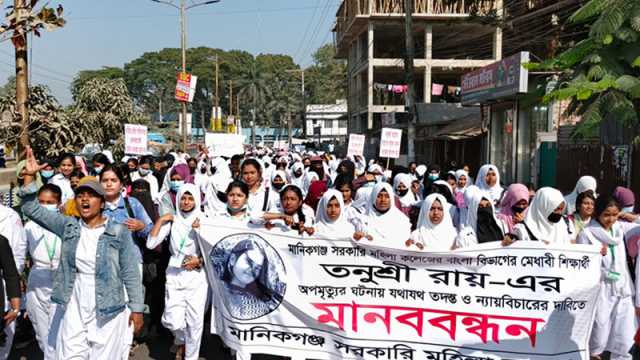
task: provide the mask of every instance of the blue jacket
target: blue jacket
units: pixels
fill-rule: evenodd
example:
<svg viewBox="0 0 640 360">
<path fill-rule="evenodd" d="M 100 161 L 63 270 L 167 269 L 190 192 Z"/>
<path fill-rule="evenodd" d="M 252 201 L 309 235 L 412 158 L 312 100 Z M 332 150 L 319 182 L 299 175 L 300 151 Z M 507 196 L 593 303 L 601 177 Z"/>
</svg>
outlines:
<svg viewBox="0 0 640 360">
<path fill-rule="evenodd" d="M 146 239 L 153 227 L 153 223 L 142 204 L 137 199 L 129 196 L 127 199 L 128 200 L 135 219 L 144 222 L 145 228 L 135 233 L 141 238 Z M 125 203 L 125 198 L 121 196 L 116 209 L 112 210 L 107 208 L 103 211 L 103 215 L 109 218 L 114 222 L 118 224 L 124 224 L 124 221 L 130 218 Z"/>
<path fill-rule="evenodd" d="M 132 312 L 144 312 L 145 308 L 141 276 L 136 259 L 135 246 L 130 233 L 126 227 L 109 219 L 105 231 L 99 238 L 97 247 L 95 283 L 97 315 L 102 318 L 110 317 L 122 311 L 128 305 Z M 43 227 L 59 236 L 62 240 L 62 244 L 60 264 L 55 274 L 51 299 L 56 304 L 65 305 L 69 302 L 74 286 L 77 271 L 76 264 L 76 252 L 81 233 L 79 220 L 73 217 L 69 217 L 47 210 L 41 206 L 36 199 L 37 187 L 34 182 L 20 189 L 19 194 L 23 201 L 22 208 L 24 215 Z M 125 287 L 129 298 L 129 304 L 125 303 Z"/>
</svg>

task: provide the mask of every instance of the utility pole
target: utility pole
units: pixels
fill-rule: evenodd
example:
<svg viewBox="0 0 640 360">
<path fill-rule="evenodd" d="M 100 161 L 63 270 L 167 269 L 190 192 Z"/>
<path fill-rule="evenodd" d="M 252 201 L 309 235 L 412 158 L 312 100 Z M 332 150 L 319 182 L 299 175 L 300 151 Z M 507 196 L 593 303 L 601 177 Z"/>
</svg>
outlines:
<svg viewBox="0 0 640 360">
<path fill-rule="evenodd" d="M 217 130 L 217 123 L 219 117 L 221 120 L 221 114 L 219 92 L 219 59 L 218 55 L 216 55 L 215 60 L 215 105 L 214 103 L 215 109 L 215 117 L 214 121 L 216 124 L 214 126 Z"/>
<path fill-rule="evenodd" d="M 301 73 L 301 87 L 302 105 L 301 116 L 300 116 L 302 123 L 303 133 L 306 134 L 306 104 L 305 73 L 305 69 L 293 69 L 291 70 L 285 70 L 288 72 L 297 73 Z M 292 135 L 291 137 L 292 126 L 291 122 L 292 120 L 290 116 L 288 119 L 289 124 L 288 129 L 289 127 L 289 144 L 291 147 Z"/>
<path fill-rule="evenodd" d="M 406 110 L 409 112 L 409 119 L 407 127 L 407 159 L 408 163 L 415 161 L 415 148 L 414 144 L 416 119 L 415 102 L 415 96 L 414 65 L 414 43 L 412 25 L 413 3 L 414 0 L 404 0 L 405 14 L 405 58 L 404 60 L 405 76 L 408 87 L 408 92 L 406 96 L 405 103 Z"/>
<path fill-rule="evenodd" d="M 28 103 L 29 89 L 28 85 L 29 81 L 28 76 L 28 52 L 26 29 L 19 29 L 25 26 L 21 20 L 25 15 L 28 6 L 26 0 L 15 0 L 14 5 L 14 10 L 17 15 L 16 22 L 20 28 L 16 28 L 14 34 L 22 32 L 22 35 L 17 36 L 14 41 L 15 51 L 16 81 L 16 105 L 21 118 L 21 129 L 20 138 L 18 144 L 18 158 L 22 159 L 26 148 L 30 144 L 28 131 L 29 125 L 29 112 Z"/>
<path fill-rule="evenodd" d="M 256 145 L 256 89 L 254 85 L 252 89 L 253 91 L 253 110 L 251 111 L 252 115 L 252 120 L 251 124 L 252 130 L 252 145 L 255 149 Z"/>
<path fill-rule="evenodd" d="M 181 37 L 182 68 L 182 72 L 186 74 L 186 59 L 187 41 L 186 18 L 186 12 L 191 9 L 201 6 L 217 3 L 221 0 L 209 0 L 201 2 L 193 2 L 188 7 L 186 4 L 186 0 L 180 0 L 179 5 L 174 4 L 174 2 L 170 0 L 151 0 L 151 1 L 171 6 L 179 10 L 180 17 Z M 187 148 L 187 102 L 182 102 L 182 149 L 186 154 Z"/>
</svg>

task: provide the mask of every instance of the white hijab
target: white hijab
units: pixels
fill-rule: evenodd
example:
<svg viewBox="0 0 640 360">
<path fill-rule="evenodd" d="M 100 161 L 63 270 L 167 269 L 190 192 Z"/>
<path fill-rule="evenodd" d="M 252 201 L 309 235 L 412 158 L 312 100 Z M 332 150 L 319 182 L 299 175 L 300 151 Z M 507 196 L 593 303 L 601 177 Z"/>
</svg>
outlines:
<svg viewBox="0 0 640 360">
<path fill-rule="evenodd" d="M 410 237 L 411 225 L 409 220 L 395 205 L 395 195 L 390 184 L 386 183 L 377 183 L 371 192 L 367 206 L 366 216 L 366 232 L 373 237 L 373 244 L 385 247 L 399 249 L 406 249 L 405 243 Z M 378 194 L 384 190 L 390 195 L 390 209 L 385 213 L 381 213 L 375 208 L 375 204 Z"/>
<path fill-rule="evenodd" d="M 597 185 L 597 181 L 594 177 L 590 176 L 582 176 L 577 182 L 575 187 L 573 191 L 565 197 L 566 207 L 565 213 L 569 214 L 573 214 L 576 209 L 576 202 L 578 195 L 589 190 L 593 191 L 594 195 L 596 194 Z"/>
<path fill-rule="evenodd" d="M 473 230 L 474 233 L 477 233 L 478 209 L 481 202 L 483 198 L 490 200 L 487 192 L 483 191 L 477 187 L 469 187 L 465 193 L 465 202 L 467 206 L 467 215 L 465 220 L 463 226 L 467 227 Z M 497 218 L 495 215 L 495 209 L 493 203 L 489 200 L 492 211 L 493 217 L 496 223 L 500 226 L 501 222 Z"/>
<path fill-rule="evenodd" d="M 531 233 L 540 241 L 546 241 L 552 243 L 565 243 L 567 239 L 567 226 L 566 222 L 562 221 L 554 224 L 548 220 L 549 215 L 559 206 L 565 201 L 560 191 L 549 187 L 545 187 L 537 191 L 533 200 L 526 213 L 524 223 Z"/>
<path fill-rule="evenodd" d="M 288 182 L 286 172 L 282 170 L 275 170 L 271 175 L 270 181 L 271 185 L 271 188 L 272 192 L 279 193 L 280 190 L 276 189 L 273 185 L 274 179 L 279 176 L 284 182 L 283 188 Z"/>
<path fill-rule="evenodd" d="M 290 173 L 290 183 L 295 185 L 302 189 L 304 185 L 305 180 L 304 165 L 300 162 L 296 162 L 292 165 Z M 295 172 L 299 170 L 302 170 L 302 175 L 301 173 L 300 177 L 295 177 Z"/>
<path fill-rule="evenodd" d="M 405 195 L 399 198 L 400 202 L 403 207 L 409 207 L 415 204 L 417 201 L 415 196 L 411 189 L 413 179 L 411 175 L 403 173 L 397 174 L 394 180 L 394 190 L 396 190 L 400 184 L 404 185 L 408 191 Z"/>
<path fill-rule="evenodd" d="M 412 239 L 417 243 L 421 243 L 426 249 L 430 250 L 447 251 L 451 249 L 454 243 L 457 233 L 448 209 L 449 205 L 444 197 L 440 194 L 431 194 L 423 201 L 419 215 L 417 228 L 411 235 Z M 441 222 L 436 225 L 432 223 L 429 217 L 430 210 L 437 199 L 443 207 L 443 218 Z"/>
<path fill-rule="evenodd" d="M 468 173 L 463 169 L 460 169 L 455 172 L 456 182 L 457 188 L 459 192 L 464 192 L 470 185 L 470 181 Z M 462 188 L 461 189 L 458 183 L 463 175 L 465 177 L 467 181 L 464 187 Z"/>
<path fill-rule="evenodd" d="M 189 242 L 189 238 L 192 242 L 196 239 L 192 236 L 186 236 L 188 234 L 191 232 L 193 223 L 196 219 L 203 218 L 201 211 L 201 194 L 197 186 L 193 184 L 187 183 L 182 185 L 176 196 L 176 205 L 175 203 L 176 213 L 173 222 L 171 234 L 171 239 L 172 243 L 177 244 L 181 243 L 185 236 Z M 188 213 L 183 212 L 180 208 L 180 201 L 186 192 L 192 195 L 195 201 L 194 209 Z M 191 244 L 189 243 L 185 243 L 185 247 Z"/>
<path fill-rule="evenodd" d="M 502 195 L 504 190 L 500 184 L 500 174 L 496 166 L 490 164 L 486 164 L 481 167 L 479 171 L 477 176 L 475 185 L 479 187 L 482 190 L 488 193 L 492 202 L 495 203 L 501 200 Z M 487 173 L 492 170 L 496 173 L 496 184 L 490 187 L 486 182 L 486 177 Z"/>
<path fill-rule="evenodd" d="M 346 209 L 344 203 L 342 193 L 334 189 L 329 189 L 320 199 L 316 213 L 316 229 L 318 234 L 324 236 L 335 239 L 342 238 L 351 238 L 355 232 L 355 228 L 347 219 Z M 329 203 L 334 198 L 338 201 L 340 208 L 340 214 L 338 219 L 334 221 L 331 221 L 326 214 L 326 210 Z"/>
</svg>

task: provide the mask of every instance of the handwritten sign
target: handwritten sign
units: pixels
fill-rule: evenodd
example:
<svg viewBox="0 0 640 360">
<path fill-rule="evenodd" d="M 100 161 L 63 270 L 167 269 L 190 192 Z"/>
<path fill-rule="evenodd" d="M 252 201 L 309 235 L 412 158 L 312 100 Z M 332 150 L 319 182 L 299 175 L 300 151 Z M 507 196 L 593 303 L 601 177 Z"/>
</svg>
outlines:
<svg viewBox="0 0 640 360">
<path fill-rule="evenodd" d="M 396 158 L 396 159 L 400 157 L 400 151 L 402 140 L 402 129 L 383 128 L 381 133 L 380 150 L 379 156 L 385 158 Z"/>
<path fill-rule="evenodd" d="M 125 124 L 125 154 L 136 155 L 145 155 L 148 150 L 148 130 L 146 126 L 141 125 L 129 124 Z"/>
<path fill-rule="evenodd" d="M 597 302 L 600 277 L 600 257 L 596 248 L 585 245 L 550 247 L 541 242 L 520 242 L 504 248 L 499 242 L 443 253 L 406 251 L 378 248 L 348 240 L 301 237 L 294 233 L 256 228 L 232 228 L 228 222 L 213 219 L 201 222 L 201 245 L 213 294 L 216 318 L 215 331 L 229 347 L 238 351 L 317 359 L 441 359 L 506 360 L 523 359 L 546 360 L 589 359 L 588 340 Z"/>
<path fill-rule="evenodd" d="M 349 140 L 348 151 L 347 156 L 363 156 L 364 152 L 365 139 L 365 135 L 355 134 L 349 134 Z"/>
</svg>

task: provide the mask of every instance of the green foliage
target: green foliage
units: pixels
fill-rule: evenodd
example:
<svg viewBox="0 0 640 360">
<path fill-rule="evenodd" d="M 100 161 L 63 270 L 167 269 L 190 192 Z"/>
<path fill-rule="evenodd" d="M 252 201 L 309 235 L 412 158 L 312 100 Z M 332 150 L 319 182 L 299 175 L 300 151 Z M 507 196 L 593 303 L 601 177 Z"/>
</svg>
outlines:
<svg viewBox="0 0 640 360">
<path fill-rule="evenodd" d="M 98 78 L 103 79 L 125 79 L 125 74 L 122 68 L 115 67 L 105 67 L 99 70 L 84 70 L 79 72 L 75 77 L 71 85 L 71 89 L 70 89 L 74 99 L 75 100 L 79 94 L 80 89 L 90 80 Z"/>
<path fill-rule="evenodd" d="M 528 68 L 534 70 L 554 70 L 560 72 L 560 78 L 555 89 L 545 96 L 545 100 L 570 100 L 569 112 L 582 116 L 577 132 L 580 137 L 597 134 L 600 124 L 607 119 L 615 119 L 631 127 L 640 122 L 640 1 L 616 0 L 590 0 L 569 18 L 575 24 L 583 24 L 589 31 L 588 38 L 576 44 L 553 59 L 541 63 L 529 64 Z"/>
<path fill-rule="evenodd" d="M 328 44 L 319 48 L 313 56 L 314 64 L 307 69 L 309 81 L 309 102 L 316 104 L 328 104 L 335 103 L 337 100 L 346 98 L 346 80 L 347 78 L 345 61 L 341 60 L 335 58 L 335 49 L 332 44 Z"/>
</svg>

